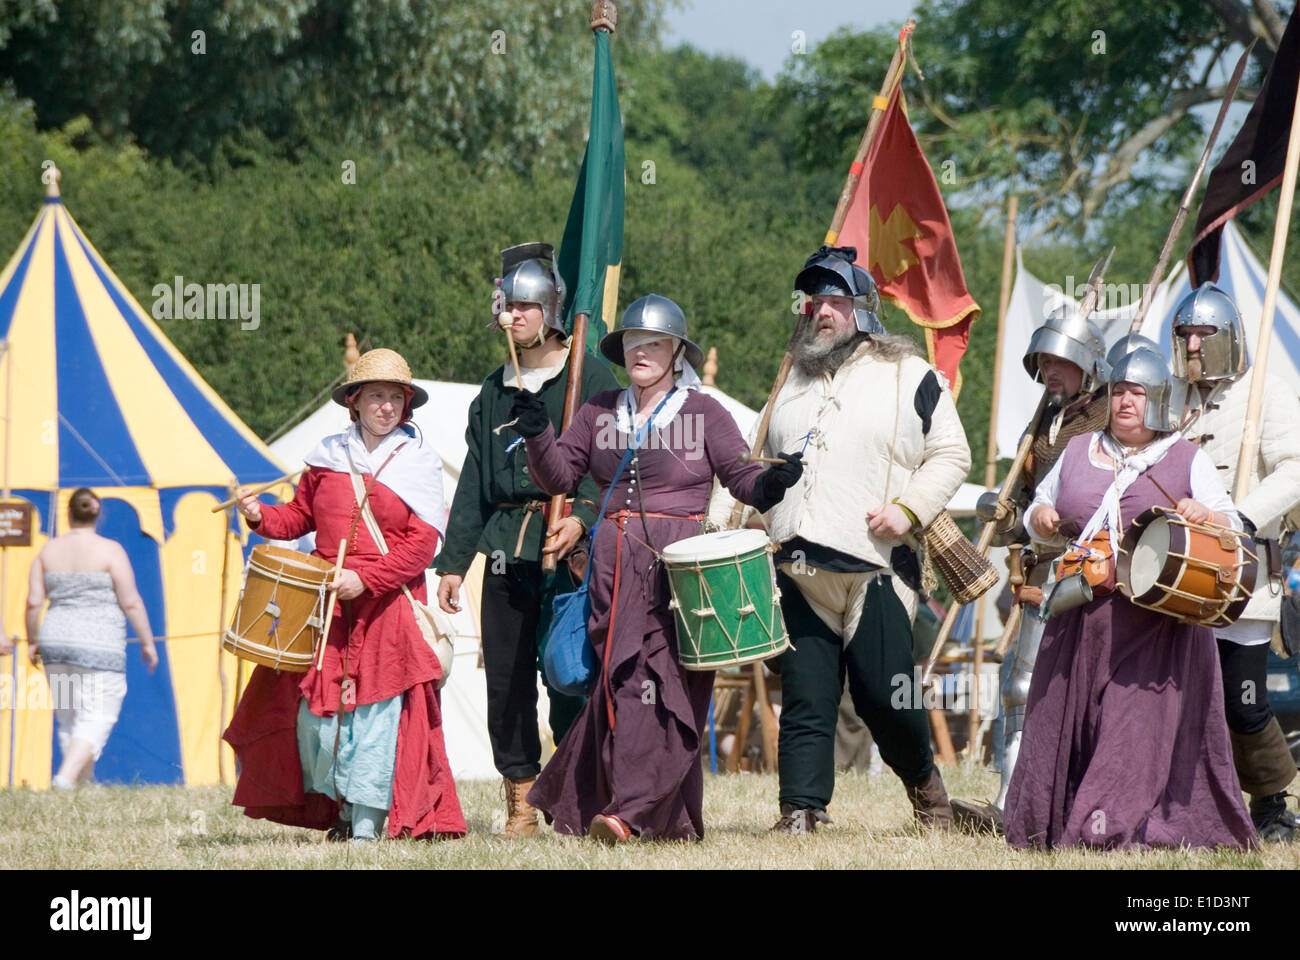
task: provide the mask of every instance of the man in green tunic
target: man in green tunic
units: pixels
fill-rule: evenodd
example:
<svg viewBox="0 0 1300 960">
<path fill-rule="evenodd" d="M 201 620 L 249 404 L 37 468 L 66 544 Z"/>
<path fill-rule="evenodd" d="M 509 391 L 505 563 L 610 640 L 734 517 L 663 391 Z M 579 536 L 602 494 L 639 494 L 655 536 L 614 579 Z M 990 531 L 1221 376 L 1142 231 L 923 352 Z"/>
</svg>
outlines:
<svg viewBox="0 0 1300 960">
<path fill-rule="evenodd" d="M 503 250 L 503 274 L 497 306 L 499 323 L 516 342 L 522 385 L 508 363 L 489 374 L 470 409 L 466 438 L 468 449 L 452 506 L 445 541 L 437 560 L 439 605 L 454 614 L 463 578 L 477 552 L 486 554 L 480 620 L 488 705 L 488 729 L 496 767 L 504 778 L 507 797 L 507 820 L 501 838 L 535 836 L 538 828 L 537 812 L 524 801 L 540 769 L 541 747 L 538 731 L 536 682 L 539 630 L 549 618 L 550 596 L 573 588 L 563 563 L 554 577 L 542 575 L 543 554 L 563 559 L 577 546 L 595 517 L 598 501 L 595 483 L 585 476 L 573 496 L 571 513 L 565 517 L 549 517 L 549 499 L 530 478 L 522 439 L 513 428 L 497 429 L 510 421 L 514 396 L 520 388 L 539 395 L 554 423 L 561 423 L 569 375 L 569 350 L 563 326 L 564 285 L 556 270 L 551 245 L 532 243 Z M 619 386 L 608 366 L 588 350 L 584 360 L 580 400 Z M 550 692 L 550 722 L 557 743 L 581 706 L 581 700 Z"/>
</svg>

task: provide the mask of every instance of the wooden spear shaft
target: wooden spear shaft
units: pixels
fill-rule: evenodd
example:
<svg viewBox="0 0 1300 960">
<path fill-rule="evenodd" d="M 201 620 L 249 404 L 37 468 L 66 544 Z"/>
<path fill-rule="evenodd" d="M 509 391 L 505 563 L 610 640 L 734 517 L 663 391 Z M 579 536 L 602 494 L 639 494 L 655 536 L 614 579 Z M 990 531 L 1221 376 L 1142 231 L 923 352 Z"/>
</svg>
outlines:
<svg viewBox="0 0 1300 960">
<path fill-rule="evenodd" d="M 902 30 L 898 47 L 894 54 L 879 93 L 873 104 L 873 109 L 840 196 L 824 241 L 828 245 L 835 245 L 864 168 L 864 163 L 882 120 L 890 99 L 901 82 L 904 69 L 904 47 L 916 24 L 915 19 L 909 18 Z M 750 454 L 755 457 L 761 455 L 765 443 L 774 404 L 792 368 L 794 347 L 806 321 L 802 313 L 788 343 L 762 414 Z M 727 527 L 734 529 L 741 525 L 745 504 L 738 502 L 733 506 Z"/>
<path fill-rule="evenodd" d="M 1256 40 L 1252 41 L 1241 56 L 1234 70 L 1217 116 L 1198 164 L 1183 196 L 1160 253 L 1139 303 L 1138 309 L 1130 326 L 1130 333 L 1138 333 L 1153 301 L 1155 291 L 1162 278 L 1172 253 L 1173 248 L 1187 217 L 1193 198 L 1238 86 Z"/>
<path fill-rule="evenodd" d="M 1037 429 L 1047 405 L 1048 397 L 1045 390 L 1030 425 L 1021 439 L 1017 454 L 1007 475 L 1004 479 L 999 494 L 999 502 L 1008 501 L 1026 461 Z M 949 607 L 926 664 L 922 679 L 923 684 L 928 681 L 939 654 L 950 636 L 961 605 L 954 600 Z M 996 529 L 996 522 L 991 522 L 984 525 L 975 549 L 982 555 L 986 553 Z"/>
<path fill-rule="evenodd" d="M 1300 85 L 1298 85 L 1292 119 L 1276 220 L 1262 315 L 1258 334 L 1251 386 L 1234 486 L 1234 500 L 1239 503 L 1249 492 L 1251 469 L 1258 452 L 1258 421 L 1262 402 L 1281 272 L 1292 209 L 1297 176 L 1297 167 L 1300 162 Z"/>
</svg>

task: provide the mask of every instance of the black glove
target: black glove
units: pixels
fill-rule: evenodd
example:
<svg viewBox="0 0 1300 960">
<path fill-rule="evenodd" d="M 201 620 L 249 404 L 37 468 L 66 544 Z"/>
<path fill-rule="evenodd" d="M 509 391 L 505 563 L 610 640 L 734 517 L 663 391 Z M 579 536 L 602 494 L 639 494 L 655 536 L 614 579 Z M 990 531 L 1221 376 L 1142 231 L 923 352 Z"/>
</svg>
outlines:
<svg viewBox="0 0 1300 960">
<path fill-rule="evenodd" d="M 778 455 L 788 462 L 771 465 L 759 475 L 755 483 L 753 507 L 761 513 L 769 510 L 783 499 L 785 491 L 797 483 L 803 473 L 802 453 L 782 453 Z"/>
<path fill-rule="evenodd" d="M 551 425 L 549 415 L 543 402 L 537 394 L 526 390 L 518 390 L 515 395 L 510 415 L 515 420 L 514 429 L 524 438 L 533 438 L 545 432 Z"/>
</svg>

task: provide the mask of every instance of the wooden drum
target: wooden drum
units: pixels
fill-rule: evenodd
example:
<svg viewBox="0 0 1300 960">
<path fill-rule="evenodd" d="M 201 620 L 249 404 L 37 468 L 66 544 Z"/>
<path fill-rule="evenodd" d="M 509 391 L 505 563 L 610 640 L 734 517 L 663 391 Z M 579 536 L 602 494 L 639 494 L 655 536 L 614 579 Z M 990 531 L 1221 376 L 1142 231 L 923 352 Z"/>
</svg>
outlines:
<svg viewBox="0 0 1300 960">
<path fill-rule="evenodd" d="M 1249 535 L 1214 524 L 1192 524 L 1167 507 L 1155 507 L 1141 514 L 1126 532 L 1118 555 L 1117 576 L 1119 589 L 1136 605 L 1162 613 L 1181 621 L 1214 627 L 1230 625 L 1240 618 L 1254 590 L 1258 572 L 1258 556 Z"/>
<path fill-rule="evenodd" d="M 331 563 L 312 555 L 264 544 L 254 546 L 246 568 L 238 605 L 231 624 L 223 637 L 223 648 L 237 656 L 278 670 L 306 673 L 313 663 L 313 652 L 320 637 L 325 615 L 328 583 L 333 569 Z"/>
</svg>

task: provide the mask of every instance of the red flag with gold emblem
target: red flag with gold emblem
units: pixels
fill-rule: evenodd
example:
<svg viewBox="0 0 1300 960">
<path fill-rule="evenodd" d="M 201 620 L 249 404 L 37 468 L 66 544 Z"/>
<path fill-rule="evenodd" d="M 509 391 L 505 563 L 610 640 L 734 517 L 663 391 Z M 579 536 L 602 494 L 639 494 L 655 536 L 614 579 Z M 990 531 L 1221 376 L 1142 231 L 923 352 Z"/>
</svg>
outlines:
<svg viewBox="0 0 1300 960">
<path fill-rule="evenodd" d="M 858 265 L 871 272 L 881 295 L 901 308 L 913 322 L 925 328 L 930 362 L 946 376 L 956 396 L 960 388 L 959 364 L 968 344 L 970 324 L 979 316 L 980 308 L 967 289 L 948 214 L 935 177 L 907 119 L 900 86 L 892 95 L 867 156 L 865 167 L 835 244 L 858 248 Z"/>
</svg>

